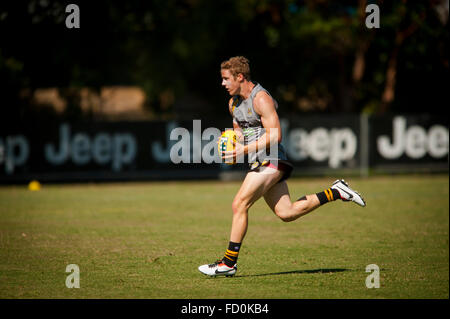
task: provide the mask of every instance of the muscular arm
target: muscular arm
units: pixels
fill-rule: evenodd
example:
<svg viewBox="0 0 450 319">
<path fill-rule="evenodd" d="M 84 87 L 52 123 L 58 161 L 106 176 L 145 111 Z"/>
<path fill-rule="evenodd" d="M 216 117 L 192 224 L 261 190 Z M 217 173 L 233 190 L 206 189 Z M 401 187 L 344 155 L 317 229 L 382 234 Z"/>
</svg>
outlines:
<svg viewBox="0 0 450 319">
<path fill-rule="evenodd" d="M 281 128 L 278 116 L 273 99 L 266 92 L 259 92 L 254 99 L 254 108 L 256 113 L 260 115 L 262 124 L 266 131 L 257 141 L 247 145 L 242 145 L 242 130 L 238 124 L 233 120 L 233 127 L 238 136 L 239 143 L 236 144 L 236 148 L 232 151 L 222 153 L 224 159 L 235 157 L 238 154 L 246 154 L 260 150 L 270 148 L 270 144 L 275 145 L 281 142 L 282 137 L 281 134 Z M 232 111 L 232 99 L 230 99 L 229 108 L 231 115 Z"/>
<path fill-rule="evenodd" d="M 254 108 L 256 112 L 260 115 L 262 124 L 266 131 L 258 140 L 244 147 L 244 153 L 247 154 L 249 150 L 256 149 L 258 150 L 263 149 L 270 147 L 270 144 L 280 143 L 282 139 L 281 128 L 278 115 L 275 107 L 274 100 L 267 93 L 263 92 L 259 92 L 256 96 L 254 100 Z"/>
</svg>

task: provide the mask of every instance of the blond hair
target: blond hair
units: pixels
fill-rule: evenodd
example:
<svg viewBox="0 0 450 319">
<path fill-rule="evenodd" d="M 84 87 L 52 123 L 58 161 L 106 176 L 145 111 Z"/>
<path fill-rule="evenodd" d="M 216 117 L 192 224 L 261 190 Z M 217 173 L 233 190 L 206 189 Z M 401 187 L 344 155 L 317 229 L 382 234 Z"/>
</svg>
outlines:
<svg viewBox="0 0 450 319">
<path fill-rule="evenodd" d="M 246 58 L 242 56 L 235 56 L 237 57 L 232 57 L 229 59 L 221 63 L 221 69 L 225 69 L 229 70 L 231 74 L 235 77 L 240 73 L 243 74 L 244 78 L 249 81 L 250 79 L 250 71 L 249 60 Z"/>
</svg>

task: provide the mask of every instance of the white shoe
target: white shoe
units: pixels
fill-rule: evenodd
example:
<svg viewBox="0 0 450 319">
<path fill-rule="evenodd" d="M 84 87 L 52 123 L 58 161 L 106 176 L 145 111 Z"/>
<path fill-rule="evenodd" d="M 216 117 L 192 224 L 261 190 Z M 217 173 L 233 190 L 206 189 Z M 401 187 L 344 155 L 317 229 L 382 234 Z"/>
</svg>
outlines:
<svg viewBox="0 0 450 319">
<path fill-rule="evenodd" d="M 340 180 L 336 180 L 333 184 L 331 188 L 338 190 L 342 200 L 345 201 L 352 201 L 361 206 L 365 208 L 366 204 L 364 200 L 360 194 L 349 187 L 347 183 L 342 179 Z"/>
<path fill-rule="evenodd" d="M 219 260 L 215 262 L 216 263 L 202 265 L 198 267 L 198 270 L 202 273 L 209 276 L 219 276 L 224 275 L 227 277 L 232 277 L 236 273 L 237 269 L 236 263 L 233 267 L 229 267 L 221 260 Z"/>
</svg>

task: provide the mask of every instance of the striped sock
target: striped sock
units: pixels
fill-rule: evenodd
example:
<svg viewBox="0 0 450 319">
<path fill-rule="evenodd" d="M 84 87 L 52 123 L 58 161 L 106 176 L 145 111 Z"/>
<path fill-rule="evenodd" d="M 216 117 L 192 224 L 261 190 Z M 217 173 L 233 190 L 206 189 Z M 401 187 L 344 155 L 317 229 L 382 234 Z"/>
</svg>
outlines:
<svg viewBox="0 0 450 319">
<path fill-rule="evenodd" d="M 235 243 L 230 241 L 229 244 L 229 246 L 223 258 L 223 262 L 229 267 L 233 267 L 236 263 L 238 258 L 239 251 L 240 249 L 241 243 Z"/>
<path fill-rule="evenodd" d="M 329 188 L 322 192 L 316 193 L 316 195 L 318 198 L 320 202 L 320 205 L 322 205 L 331 201 L 338 200 L 336 199 L 341 199 L 339 192 L 335 189 Z"/>
</svg>

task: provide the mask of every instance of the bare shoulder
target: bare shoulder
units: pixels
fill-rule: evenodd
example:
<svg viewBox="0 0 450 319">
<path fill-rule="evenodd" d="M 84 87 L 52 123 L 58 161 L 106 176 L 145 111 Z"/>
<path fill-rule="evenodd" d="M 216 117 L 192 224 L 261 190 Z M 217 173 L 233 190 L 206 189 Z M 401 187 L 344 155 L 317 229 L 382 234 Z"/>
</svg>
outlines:
<svg viewBox="0 0 450 319">
<path fill-rule="evenodd" d="M 253 105 L 256 112 L 261 115 L 261 114 L 269 112 L 272 112 L 276 110 L 275 103 L 273 99 L 268 93 L 264 91 L 259 91 L 256 95 L 253 101 Z"/>
<path fill-rule="evenodd" d="M 229 101 L 229 106 L 228 104 L 229 108 L 229 111 L 232 116 L 232 107 L 234 98 L 232 96 Z"/>
</svg>

